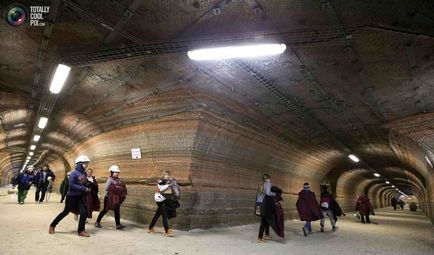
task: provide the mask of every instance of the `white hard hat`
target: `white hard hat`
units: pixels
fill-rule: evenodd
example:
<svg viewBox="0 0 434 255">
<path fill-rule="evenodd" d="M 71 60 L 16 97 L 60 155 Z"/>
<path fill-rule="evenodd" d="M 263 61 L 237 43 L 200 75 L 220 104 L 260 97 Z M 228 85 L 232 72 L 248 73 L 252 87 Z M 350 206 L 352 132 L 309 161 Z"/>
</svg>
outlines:
<svg viewBox="0 0 434 255">
<path fill-rule="evenodd" d="M 52 180 L 52 177 L 50 176 L 46 179 L 48 180 Z"/>
<path fill-rule="evenodd" d="M 28 165 L 27 170 L 33 170 L 34 167 L 33 166 L 29 166 Z"/>
<path fill-rule="evenodd" d="M 76 164 L 82 162 L 90 162 L 89 156 L 88 158 L 86 155 L 81 155 L 77 157 L 75 161 Z"/>
<path fill-rule="evenodd" d="M 118 172 L 119 174 L 120 170 L 119 166 L 115 165 L 112 165 L 109 169 L 110 172 Z"/>
</svg>

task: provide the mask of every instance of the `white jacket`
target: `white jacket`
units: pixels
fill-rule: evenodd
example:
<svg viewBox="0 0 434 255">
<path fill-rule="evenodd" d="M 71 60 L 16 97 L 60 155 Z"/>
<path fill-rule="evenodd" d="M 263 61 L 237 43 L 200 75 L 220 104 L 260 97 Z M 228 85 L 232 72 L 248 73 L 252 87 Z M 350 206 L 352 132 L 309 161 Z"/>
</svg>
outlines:
<svg viewBox="0 0 434 255">
<path fill-rule="evenodd" d="M 163 184 L 165 185 L 159 184 L 162 182 L 158 182 L 160 183 L 156 186 L 158 186 L 158 190 L 155 194 L 154 196 L 154 200 L 157 202 L 162 202 L 166 200 L 166 198 L 160 193 L 168 189 L 171 186 L 168 184 Z"/>
</svg>

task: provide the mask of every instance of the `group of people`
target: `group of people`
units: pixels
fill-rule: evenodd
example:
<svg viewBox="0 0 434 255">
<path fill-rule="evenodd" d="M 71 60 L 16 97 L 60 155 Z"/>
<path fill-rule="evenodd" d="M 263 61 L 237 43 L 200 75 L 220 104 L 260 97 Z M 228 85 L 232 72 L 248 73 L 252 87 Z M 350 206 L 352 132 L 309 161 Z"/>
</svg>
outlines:
<svg viewBox="0 0 434 255">
<path fill-rule="evenodd" d="M 305 237 L 312 233 L 312 221 L 320 220 L 320 231 L 324 233 L 325 219 L 328 218 L 332 227 L 332 231 L 336 231 L 336 224 L 338 217 L 345 216 L 339 204 L 328 190 L 327 185 L 321 185 L 321 191 L 320 200 L 318 203 L 315 193 L 311 191 L 309 183 L 304 183 L 303 190 L 298 193 L 298 198 L 296 204 L 297 210 L 301 221 L 305 221 L 302 231 Z M 270 226 L 279 237 L 284 237 L 284 224 L 283 209 L 280 203 L 282 191 L 281 189 L 271 184 L 271 177 L 267 174 L 262 175 L 263 185 L 259 186 L 256 198 L 255 209 L 255 215 L 260 216 L 261 220 L 257 241 L 259 243 L 263 243 L 271 239 L 270 232 Z M 369 215 L 375 215 L 372 205 L 366 195 L 362 194 L 358 199 L 356 203 L 355 211 L 360 214 L 362 223 L 370 223 Z"/>
<path fill-rule="evenodd" d="M 35 203 L 41 203 L 44 201 L 47 191 L 51 192 L 51 188 L 52 184 L 56 178 L 52 170 L 50 170 L 48 165 L 44 165 L 40 170 L 34 172 L 34 167 L 30 166 L 23 172 L 19 174 L 12 179 L 12 184 L 15 188 L 16 185 L 18 189 L 18 202 L 20 205 L 24 204 L 28 191 L 33 184 L 36 188 L 35 197 Z"/>
<path fill-rule="evenodd" d="M 391 200 L 392 207 L 393 207 L 395 211 L 397 210 L 397 206 L 399 206 L 401 210 L 403 210 L 405 205 L 405 202 L 403 200 L 399 199 L 398 199 L 395 197 L 394 196 Z"/>
<path fill-rule="evenodd" d="M 92 212 L 101 210 L 94 224 L 96 228 L 102 228 L 101 221 L 105 214 L 110 210 L 114 210 L 116 229 L 121 230 L 127 227 L 120 222 L 120 208 L 127 195 L 127 189 L 125 184 L 119 177 L 121 170 L 118 165 L 112 165 L 109 169 L 110 174 L 104 186 L 106 194 L 104 197 L 104 202 L 101 208 L 100 203 L 97 179 L 93 175 L 93 170 L 89 168 L 90 158 L 82 154 L 75 160 L 76 166 L 74 170 L 68 173 L 60 188 L 62 197 L 61 202 L 65 201 L 65 207 L 52 222 L 49 227 L 49 234 L 55 234 L 55 227 L 71 212 L 79 216 L 77 232 L 80 237 L 90 237 L 90 234 L 85 230 L 85 226 L 87 218 L 92 218 Z M 157 185 L 158 189 L 154 197 L 157 207 L 155 214 L 148 228 L 148 233 L 155 234 L 154 226 L 161 215 L 166 236 L 173 236 L 173 230 L 169 228 L 168 219 L 176 217 L 176 210 L 180 205 L 178 201 L 180 197 L 180 189 L 175 179 L 171 178 L 170 172 L 165 171 L 162 176 Z"/>
</svg>

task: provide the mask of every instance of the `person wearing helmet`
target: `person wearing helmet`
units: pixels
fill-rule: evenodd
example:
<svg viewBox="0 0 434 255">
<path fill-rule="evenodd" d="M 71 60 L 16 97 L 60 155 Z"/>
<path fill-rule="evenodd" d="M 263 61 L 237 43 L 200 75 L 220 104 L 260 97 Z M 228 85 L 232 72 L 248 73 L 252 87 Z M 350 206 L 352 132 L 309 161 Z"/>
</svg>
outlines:
<svg viewBox="0 0 434 255">
<path fill-rule="evenodd" d="M 126 194 L 126 189 L 124 184 L 122 182 L 119 177 L 120 169 L 118 165 L 112 165 L 109 169 L 110 175 L 106 182 L 105 187 L 106 194 L 104 198 L 104 206 L 102 210 L 99 214 L 97 219 L 95 223 L 95 228 L 101 228 L 101 221 L 104 216 L 108 211 L 110 209 L 114 210 L 116 229 L 121 230 L 126 227 L 120 223 L 120 206 L 123 201 L 124 197 L 118 204 L 114 205 L 110 205 L 110 197 L 119 195 L 117 194 L 113 194 L 114 190 L 117 190 L 117 187 L 119 187 L 119 190 L 124 189 Z"/>
<path fill-rule="evenodd" d="M 50 181 L 50 179 L 53 183 L 55 179 L 55 177 L 54 173 L 50 170 L 48 165 L 44 165 L 41 171 L 38 172 L 35 178 L 36 191 L 35 194 L 35 202 L 38 203 L 42 203 L 45 198 L 45 195 L 49 187 Z"/>
<path fill-rule="evenodd" d="M 49 227 L 49 234 L 55 234 L 55 228 L 62 219 L 67 216 L 70 212 L 74 212 L 79 211 L 80 217 L 77 231 L 79 236 L 86 237 L 91 237 L 85 230 L 85 225 L 87 216 L 87 212 L 85 204 L 83 200 L 83 193 L 92 191 L 84 185 L 87 179 L 85 172 L 89 165 L 90 159 L 84 155 L 80 155 L 76 160 L 76 167 L 74 171 L 70 174 L 69 179 L 69 188 L 66 197 L 64 210 L 53 220 Z"/>
<path fill-rule="evenodd" d="M 24 205 L 24 201 L 31 186 L 33 181 L 33 167 L 31 166 L 29 166 L 25 172 L 19 174 L 17 178 L 18 192 L 18 203 L 22 205 L 23 203 Z"/>
</svg>

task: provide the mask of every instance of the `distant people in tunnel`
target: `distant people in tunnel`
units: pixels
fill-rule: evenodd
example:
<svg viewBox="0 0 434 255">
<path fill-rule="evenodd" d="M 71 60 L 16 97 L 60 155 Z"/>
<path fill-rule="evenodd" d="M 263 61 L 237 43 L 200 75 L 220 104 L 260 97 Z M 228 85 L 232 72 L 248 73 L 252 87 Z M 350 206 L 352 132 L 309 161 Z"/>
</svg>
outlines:
<svg viewBox="0 0 434 255">
<path fill-rule="evenodd" d="M 95 223 L 95 228 L 101 228 L 101 221 L 104 216 L 109 210 L 113 210 L 115 218 L 116 229 L 121 230 L 127 227 L 120 223 L 120 207 L 124 200 L 126 199 L 127 191 L 126 187 L 119 177 L 120 172 L 120 168 L 116 165 L 112 165 L 109 169 L 110 175 L 106 182 L 105 187 L 106 194 L 104 198 L 104 206 L 99 214 L 97 219 Z"/>
<path fill-rule="evenodd" d="M 71 174 L 69 178 L 69 188 L 66 197 L 64 210 L 53 220 L 49 227 L 49 234 L 55 234 L 55 229 L 59 222 L 71 212 L 79 212 L 80 216 L 78 227 L 77 231 L 79 236 L 86 237 L 91 237 L 85 230 L 85 225 L 87 214 L 86 206 L 83 199 L 83 195 L 87 192 L 92 190 L 88 188 L 85 185 L 87 179 L 85 171 L 89 167 L 90 159 L 84 155 L 80 155 L 76 160 L 76 168 Z"/>
<path fill-rule="evenodd" d="M 304 236 L 308 237 L 307 236 L 312 233 L 312 229 L 311 222 L 324 218 L 323 214 L 317 200 L 314 192 L 310 191 L 309 183 L 304 183 L 303 190 L 298 193 L 298 199 L 296 203 L 297 210 L 301 221 L 307 221 L 302 229 Z"/>
<path fill-rule="evenodd" d="M 21 173 L 15 178 L 15 182 L 13 184 L 18 186 L 18 203 L 22 205 L 24 202 L 26 198 L 28 191 L 30 188 L 33 182 L 34 177 L 33 174 L 33 166 L 28 166 L 25 172 Z"/>
<path fill-rule="evenodd" d="M 148 228 L 148 233 L 153 234 L 155 233 L 154 226 L 161 215 L 166 237 L 170 237 L 174 235 L 173 230 L 169 228 L 168 219 L 176 216 L 176 210 L 180 205 L 178 199 L 174 198 L 174 192 L 176 192 L 174 188 L 177 184 L 173 180 L 171 176 L 169 171 L 165 171 L 158 182 L 157 187 L 158 187 L 157 191 L 154 195 L 154 199 L 157 205 L 157 209 L 151 222 Z"/>
<path fill-rule="evenodd" d="M 398 202 L 399 201 L 395 198 L 397 197 L 392 197 L 391 202 L 391 204 L 395 211 L 396 211 Z"/>
<path fill-rule="evenodd" d="M 375 215 L 372 204 L 370 202 L 369 198 L 367 198 L 365 194 L 361 194 L 356 203 L 355 209 L 356 213 L 358 211 L 360 215 L 362 223 L 365 224 L 365 217 L 366 219 L 366 223 L 371 223 L 369 215 L 370 217 L 371 213 L 373 215 Z"/>
<path fill-rule="evenodd" d="M 88 218 L 92 218 L 92 212 L 95 211 L 99 211 L 100 209 L 100 201 L 98 195 L 99 189 L 98 191 L 98 186 L 97 182 L 95 178 L 92 174 L 93 174 L 93 170 L 89 167 L 86 171 L 87 182 L 86 180 L 85 185 L 85 186 L 91 190 L 85 194 L 85 200 L 87 211 L 87 216 Z"/>
<path fill-rule="evenodd" d="M 50 170 L 48 165 L 44 165 L 42 169 L 36 174 L 34 182 L 36 186 L 35 198 L 35 202 L 37 202 L 42 203 L 45 198 L 45 195 L 51 180 L 53 183 L 55 179 L 55 177 L 54 173 Z"/>
<path fill-rule="evenodd" d="M 333 197 L 328 191 L 328 187 L 325 185 L 321 185 L 321 189 L 320 206 L 324 217 L 320 219 L 321 232 L 324 232 L 324 228 L 325 218 L 328 217 L 332 226 L 332 231 L 336 231 L 336 227 L 337 217 L 344 216 L 345 216 L 336 200 Z"/>
<path fill-rule="evenodd" d="M 405 202 L 403 200 L 399 199 L 398 201 L 398 205 L 399 205 L 401 210 L 403 210 L 405 206 Z"/>
<path fill-rule="evenodd" d="M 69 188 L 69 177 L 72 171 L 69 171 L 66 175 L 60 186 L 60 190 L 61 198 L 60 203 L 64 203 L 63 202 L 66 196 L 67 192 Z"/>
</svg>

